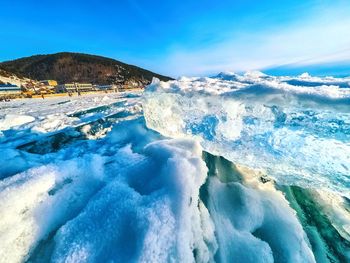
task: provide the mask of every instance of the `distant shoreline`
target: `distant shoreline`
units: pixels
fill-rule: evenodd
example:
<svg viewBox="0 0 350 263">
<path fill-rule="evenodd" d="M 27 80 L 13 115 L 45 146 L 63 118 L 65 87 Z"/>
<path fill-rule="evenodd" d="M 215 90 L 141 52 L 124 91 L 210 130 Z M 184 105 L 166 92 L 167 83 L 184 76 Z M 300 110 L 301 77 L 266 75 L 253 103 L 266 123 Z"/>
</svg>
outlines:
<svg viewBox="0 0 350 263">
<path fill-rule="evenodd" d="M 136 88 L 134 89 L 127 89 L 119 91 L 97 91 L 81 92 L 79 96 L 77 92 L 71 93 L 73 95 L 69 96 L 69 93 L 59 93 L 47 94 L 43 94 L 44 96 L 44 98 L 40 95 L 39 94 L 33 95 L 30 97 L 19 97 L 8 99 L 11 100 L 30 99 L 48 99 L 52 98 L 61 97 L 78 97 L 87 95 L 100 94 L 111 94 L 127 92 L 132 92 L 141 91 L 145 89 Z M 0 101 L 1 103 L 1 99 Z"/>
</svg>

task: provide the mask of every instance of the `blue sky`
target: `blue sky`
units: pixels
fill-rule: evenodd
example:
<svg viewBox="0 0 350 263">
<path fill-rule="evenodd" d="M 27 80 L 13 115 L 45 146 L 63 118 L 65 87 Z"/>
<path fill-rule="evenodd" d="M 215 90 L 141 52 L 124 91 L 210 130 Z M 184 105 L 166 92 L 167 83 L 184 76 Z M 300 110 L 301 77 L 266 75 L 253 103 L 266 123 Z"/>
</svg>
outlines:
<svg viewBox="0 0 350 263">
<path fill-rule="evenodd" d="M 44 54 L 64 51 L 81 52 L 107 56 L 132 64 L 138 65 L 157 72 L 173 76 L 186 75 L 203 75 L 223 71 L 265 70 L 286 65 L 305 67 L 316 64 L 329 63 L 342 64 L 350 61 L 350 0 L 305 0 L 301 1 L 291 0 L 276 1 L 248 0 L 222 0 L 218 1 L 206 0 L 170 1 L 166 0 L 146 1 L 134 0 L 106 1 L 98 0 L 56 1 L 46 0 L 8 1 L 0 0 L 0 26 L 1 30 L 0 61 L 36 54 Z"/>
</svg>

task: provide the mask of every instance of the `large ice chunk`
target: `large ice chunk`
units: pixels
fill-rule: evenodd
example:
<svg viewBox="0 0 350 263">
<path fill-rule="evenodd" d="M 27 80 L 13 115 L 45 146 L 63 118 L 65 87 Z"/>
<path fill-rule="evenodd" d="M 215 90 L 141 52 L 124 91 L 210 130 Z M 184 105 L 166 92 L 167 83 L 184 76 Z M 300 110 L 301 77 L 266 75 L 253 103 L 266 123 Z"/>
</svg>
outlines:
<svg viewBox="0 0 350 263">
<path fill-rule="evenodd" d="M 293 78 L 281 77 L 271 77 L 266 75 L 248 74 L 241 76 L 233 74 L 229 75 L 221 74 L 216 78 L 183 78 L 176 81 L 154 83 L 148 87 L 144 95 L 143 108 L 147 126 L 166 136 L 178 138 L 185 137 L 197 138 L 205 150 L 216 155 L 221 155 L 237 164 L 260 170 L 275 178 L 280 184 L 295 184 L 303 187 L 322 188 L 329 189 L 349 198 L 350 177 L 350 88 L 335 87 L 334 83 L 347 83 L 348 79 L 339 80 L 318 78 L 319 86 L 300 86 L 292 85 L 285 82 Z"/>
</svg>

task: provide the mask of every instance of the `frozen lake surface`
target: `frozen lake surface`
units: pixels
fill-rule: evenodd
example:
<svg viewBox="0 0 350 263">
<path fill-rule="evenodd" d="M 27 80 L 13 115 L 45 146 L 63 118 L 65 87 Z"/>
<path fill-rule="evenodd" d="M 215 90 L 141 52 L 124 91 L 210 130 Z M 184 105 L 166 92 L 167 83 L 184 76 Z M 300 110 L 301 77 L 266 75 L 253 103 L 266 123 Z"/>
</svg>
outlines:
<svg viewBox="0 0 350 263">
<path fill-rule="evenodd" d="M 255 72 L 244 74 L 223 73 L 211 78 L 183 78 L 166 83 L 155 81 L 143 92 L 119 93 L 45 99 L 18 100 L 0 103 L 0 262 L 350 262 L 350 78 L 317 78 L 304 74 L 298 77 L 274 77 Z"/>
</svg>

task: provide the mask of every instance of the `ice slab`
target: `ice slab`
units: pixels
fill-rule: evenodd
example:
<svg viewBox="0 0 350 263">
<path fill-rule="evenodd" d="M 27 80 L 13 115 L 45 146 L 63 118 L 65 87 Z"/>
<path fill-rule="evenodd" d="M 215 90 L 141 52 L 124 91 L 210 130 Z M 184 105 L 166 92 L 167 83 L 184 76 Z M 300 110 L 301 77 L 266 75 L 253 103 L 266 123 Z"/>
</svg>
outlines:
<svg viewBox="0 0 350 263">
<path fill-rule="evenodd" d="M 327 189 L 345 196 L 350 197 L 350 89 L 333 85 L 334 78 L 316 79 L 323 84 L 315 87 L 303 86 L 293 86 L 285 82 L 289 77 L 273 77 L 255 73 L 242 76 L 234 74 L 221 74 L 214 78 L 182 78 L 176 81 L 166 82 L 156 82 L 149 86 L 144 95 L 143 108 L 147 126 L 166 136 L 176 138 L 193 138 L 199 141 L 205 150 L 216 155 L 221 155 L 235 163 L 256 169 L 273 177 L 281 184 L 296 185 L 304 187 Z M 347 83 L 350 79 L 341 79 L 337 82 Z M 301 79 L 310 78 L 302 75 Z"/>
</svg>

